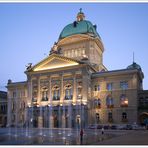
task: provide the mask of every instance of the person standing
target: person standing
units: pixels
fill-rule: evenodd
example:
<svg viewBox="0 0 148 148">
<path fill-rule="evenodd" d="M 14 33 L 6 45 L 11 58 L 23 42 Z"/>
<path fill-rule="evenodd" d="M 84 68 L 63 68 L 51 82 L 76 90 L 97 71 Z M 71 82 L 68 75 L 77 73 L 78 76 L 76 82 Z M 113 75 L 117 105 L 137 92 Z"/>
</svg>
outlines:
<svg viewBox="0 0 148 148">
<path fill-rule="evenodd" d="M 80 131 L 80 142 L 81 146 L 83 142 L 83 135 L 84 133 L 82 128 Z"/>
</svg>

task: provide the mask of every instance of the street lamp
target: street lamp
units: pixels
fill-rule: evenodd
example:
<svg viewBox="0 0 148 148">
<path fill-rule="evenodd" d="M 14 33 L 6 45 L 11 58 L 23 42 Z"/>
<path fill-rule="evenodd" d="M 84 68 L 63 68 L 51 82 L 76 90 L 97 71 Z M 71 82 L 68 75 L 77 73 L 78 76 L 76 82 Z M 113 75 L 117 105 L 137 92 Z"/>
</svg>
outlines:
<svg viewBox="0 0 148 148">
<path fill-rule="evenodd" d="M 82 112 L 82 96 L 80 97 L 81 101 L 81 129 L 83 129 L 83 125 Z"/>
</svg>

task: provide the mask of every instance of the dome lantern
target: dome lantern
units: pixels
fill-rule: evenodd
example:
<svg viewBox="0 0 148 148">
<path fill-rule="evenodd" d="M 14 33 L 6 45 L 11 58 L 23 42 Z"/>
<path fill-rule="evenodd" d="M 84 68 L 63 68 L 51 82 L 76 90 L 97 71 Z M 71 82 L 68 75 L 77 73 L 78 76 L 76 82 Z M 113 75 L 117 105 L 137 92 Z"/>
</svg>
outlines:
<svg viewBox="0 0 148 148">
<path fill-rule="evenodd" d="M 77 15 L 77 21 L 80 22 L 78 21 L 83 21 L 85 18 L 85 16 L 83 12 L 82 13 L 82 8 L 80 8 L 80 11 Z"/>
</svg>

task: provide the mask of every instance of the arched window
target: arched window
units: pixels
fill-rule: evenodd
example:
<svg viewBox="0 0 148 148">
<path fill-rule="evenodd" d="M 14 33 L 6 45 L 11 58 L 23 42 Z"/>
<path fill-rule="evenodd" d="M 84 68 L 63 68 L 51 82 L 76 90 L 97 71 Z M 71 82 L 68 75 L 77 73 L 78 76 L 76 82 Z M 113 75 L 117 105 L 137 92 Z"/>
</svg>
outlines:
<svg viewBox="0 0 148 148">
<path fill-rule="evenodd" d="M 101 100 L 99 99 L 95 99 L 94 102 L 94 107 L 98 109 L 102 108 L 101 107 Z"/>
<path fill-rule="evenodd" d="M 42 101 L 48 101 L 48 91 L 47 87 L 43 87 L 42 90 L 42 95 L 41 93 L 42 97 Z"/>
<path fill-rule="evenodd" d="M 120 106 L 123 107 L 128 107 L 128 99 L 126 95 L 124 94 L 123 93 L 120 97 Z"/>
<path fill-rule="evenodd" d="M 113 99 L 111 95 L 108 95 L 106 99 L 106 104 L 108 108 L 113 108 L 114 106 Z"/>
<path fill-rule="evenodd" d="M 127 114 L 128 113 L 124 112 L 122 114 L 122 122 L 127 122 Z"/>
<path fill-rule="evenodd" d="M 58 85 L 55 85 L 52 90 L 52 96 L 53 100 L 60 100 L 60 89 Z"/>
<path fill-rule="evenodd" d="M 72 85 L 70 84 L 66 84 L 65 87 L 65 100 L 71 100 L 73 96 L 72 95 Z"/>
</svg>

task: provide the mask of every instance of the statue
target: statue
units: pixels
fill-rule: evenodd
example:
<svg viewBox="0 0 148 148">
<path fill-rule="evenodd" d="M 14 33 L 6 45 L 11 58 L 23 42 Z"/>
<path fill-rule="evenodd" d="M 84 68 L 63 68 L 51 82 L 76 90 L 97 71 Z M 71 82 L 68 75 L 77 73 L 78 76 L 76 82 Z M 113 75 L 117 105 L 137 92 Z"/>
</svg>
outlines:
<svg viewBox="0 0 148 148">
<path fill-rule="evenodd" d="M 28 63 L 27 67 L 26 65 L 27 68 L 25 69 L 29 70 L 32 66 L 32 63 Z"/>
</svg>

